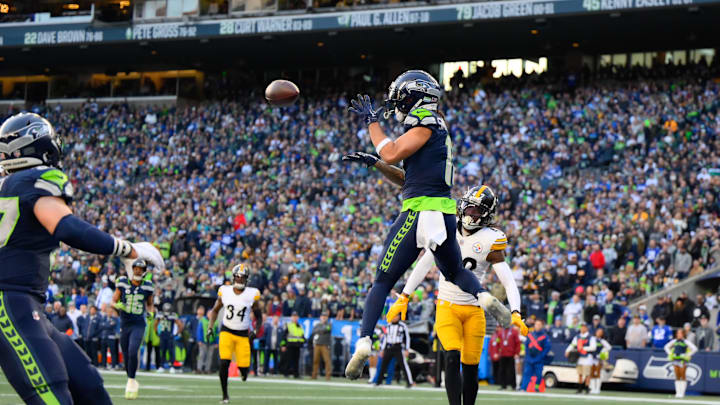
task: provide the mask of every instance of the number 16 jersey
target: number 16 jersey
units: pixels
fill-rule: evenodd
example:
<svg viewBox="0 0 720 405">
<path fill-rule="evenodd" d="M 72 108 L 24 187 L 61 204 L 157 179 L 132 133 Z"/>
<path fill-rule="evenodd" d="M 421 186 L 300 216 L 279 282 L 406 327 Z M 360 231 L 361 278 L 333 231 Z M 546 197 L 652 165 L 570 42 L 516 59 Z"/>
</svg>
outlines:
<svg viewBox="0 0 720 405">
<path fill-rule="evenodd" d="M 222 285 L 218 291 L 218 295 L 222 302 L 224 310 L 222 321 L 223 326 L 234 331 L 248 330 L 250 327 L 250 314 L 252 311 L 252 306 L 254 302 L 260 299 L 260 293 L 258 289 L 250 287 L 246 287 L 240 294 L 236 294 L 231 285 Z"/>
<path fill-rule="evenodd" d="M 125 305 L 127 311 L 119 311 L 122 325 L 129 325 L 134 324 L 141 325 L 145 325 L 145 320 L 146 302 L 148 297 L 153 294 L 154 288 L 152 282 L 144 280 L 138 285 L 133 284 L 125 275 L 116 280 L 116 288 L 121 291 L 120 301 Z"/>
</svg>

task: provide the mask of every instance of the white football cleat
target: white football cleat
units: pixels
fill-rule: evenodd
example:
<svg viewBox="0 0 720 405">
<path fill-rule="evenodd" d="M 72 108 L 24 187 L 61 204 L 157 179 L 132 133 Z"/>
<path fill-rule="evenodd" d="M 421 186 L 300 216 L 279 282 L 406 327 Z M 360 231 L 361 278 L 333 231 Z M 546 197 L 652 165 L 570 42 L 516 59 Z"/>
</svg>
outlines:
<svg viewBox="0 0 720 405">
<path fill-rule="evenodd" d="M 507 328 L 510 327 L 512 320 L 512 314 L 498 299 L 487 292 L 478 293 L 478 302 L 480 306 L 494 317 L 503 328 Z"/>
<path fill-rule="evenodd" d="M 371 353 L 371 338 L 368 336 L 357 339 L 355 351 L 352 357 L 348 363 L 345 370 L 345 376 L 352 380 L 356 379 L 360 377 L 364 368 L 365 364 Z"/>
<path fill-rule="evenodd" d="M 138 397 L 139 389 L 139 385 L 135 379 L 129 378 L 126 385 L 125 394 L 125 399 L 130 400 L 137 399 Z"/>
</svg>

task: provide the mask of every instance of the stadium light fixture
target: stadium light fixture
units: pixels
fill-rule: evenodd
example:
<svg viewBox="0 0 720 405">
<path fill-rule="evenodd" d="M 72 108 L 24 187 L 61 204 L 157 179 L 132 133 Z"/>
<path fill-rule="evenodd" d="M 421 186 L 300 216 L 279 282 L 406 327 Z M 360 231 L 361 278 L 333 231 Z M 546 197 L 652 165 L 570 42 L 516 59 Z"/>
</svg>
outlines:
<svg viewBox="0 0 720 405">
<path fill-rule="evenodd" d="M 80 8 L 79 4 L 75 3 L 69 3 L 64 5 L 63 4 L 63 9 L 64 8 L 71 10 L 77 10 Z"/>
</svg>

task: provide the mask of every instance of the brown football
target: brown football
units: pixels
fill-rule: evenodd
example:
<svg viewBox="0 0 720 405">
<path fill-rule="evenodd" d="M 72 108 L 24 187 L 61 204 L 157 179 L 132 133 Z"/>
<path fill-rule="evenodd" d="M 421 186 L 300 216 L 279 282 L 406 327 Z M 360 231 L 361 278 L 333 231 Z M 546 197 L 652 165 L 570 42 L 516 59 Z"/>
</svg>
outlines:
<svg viewBox="0 0 720 405">
<path fill-rule="evenodd" d="M 300 92 L 298 86 L 292 82 L 287 80 L 275 80 L 268 85 L 265 91 L 265 98 L 272 106 L 284 107 L 292 105 L 298 98 Z"/>
</svg>

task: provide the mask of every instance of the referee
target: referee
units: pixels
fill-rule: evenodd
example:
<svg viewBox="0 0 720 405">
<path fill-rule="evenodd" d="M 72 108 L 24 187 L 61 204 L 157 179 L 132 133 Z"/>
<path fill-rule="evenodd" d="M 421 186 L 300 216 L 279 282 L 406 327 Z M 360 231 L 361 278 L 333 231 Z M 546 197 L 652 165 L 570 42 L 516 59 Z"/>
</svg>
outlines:
<svg viewBox="0 0 720 405">
<path fill-rule="evenodd" d="M 387 327 L 387 332 L 383 338 L 381 343 L 382 357 L 381 369 L 376 381 L 375 386 L 379 385 L 384 379 L 392 357 L 396 358 L 396 364 L 402 364 L 408 388 L 412 387 L 414 384 L 409 366 L 406 359 L 410 348 L 410 339 L 408 327 L 405 323 L 400 321 L 400 315 L 397 315 Z"/>
</svg>

